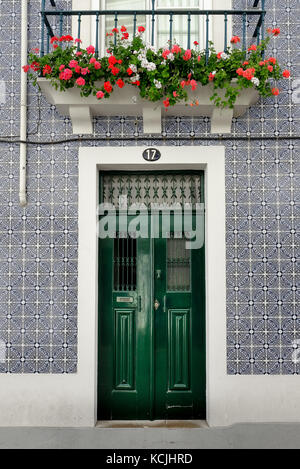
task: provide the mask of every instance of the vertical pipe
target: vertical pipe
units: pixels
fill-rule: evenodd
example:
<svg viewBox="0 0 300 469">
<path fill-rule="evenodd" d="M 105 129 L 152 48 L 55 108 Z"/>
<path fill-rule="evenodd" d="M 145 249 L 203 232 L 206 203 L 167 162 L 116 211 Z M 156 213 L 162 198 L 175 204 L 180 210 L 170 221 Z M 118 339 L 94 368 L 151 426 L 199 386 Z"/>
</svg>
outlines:
<svg viewBox="0 0 300 469">
<path fill-rule="evenodd" d="M 155 30 L 155 0 L 152 0 L 152 23 L 151 40 L 151 45 L 154 46 Z"/>
<path fill-rule="evenodd" d="M 173 28 L 173 14 L 171 11 L 170 16 L 169 22 L 170 24 L 170 38 L 169 36 L 170 47 L 172 44 Z"/>
<path fill-rule="evenodd" d="M 190 49 L 191 47 L 191 14 L 189 11 L 188 16 L 188 34 L 187 49 Z"/>
<path fill-rule="evenodd" d="M 243 15 L 243 50 L 246 50 L 246 12 L 244 12 Z"/>
<path fill-rule="evenodd" d="M 95 50 L 95 54 L 97 58 L 99 55 L 99 12 L 97 12 L 96 15 L 96 33 Z"/>
<path fill-rule="evenodd" d="M 27 75 L 21 68 L 21 94 L 20 101 L 21 99 L 20 108 L 20 141 L 26 141 L 27 137 Z M 27 143 L 20 143 L 20 174 L 19 201 L 21 206 L 24 207 L 27 205 L 26 189 L 27 155 Z M 28 24 L 28 0 L 21 1 L 21 67 L 27 63 L 28 32 L 27 26 Z M 45 8 L 44 0 L 41 5 Z"/>
<path fill-rule="evenodd" d="M 210 14 L 206 13 L 206 64 L 208 63 L 209 55 L 209 15 Z"/>
<path fill-rule="evenodd" d="M 257 36 L 257 45 L 259 45 L 260 41 L 260 35 L 261 33 L 259 29 Z"/>
<path fill-rule="evenodd" d="M 227 52 L 228 48 L 227 46 L 228 36 L 228 15 L 226 11 L 224 14 L 224 52 Z"/>
<path fill-rule="evenodd" d="M 45 9 L 45 1 L 47 0 L 42 0 L 41 11 L 41 17 L 42 15 L 41 22 L 41 57 L 45 56 L 44 55 L 44 50 L 45 52 L 44 45 L 45 25 L 44 21 L 45 17 L 44 13 Z M 23 4 L 22 5 L 23 7 Z"/>
</svg>

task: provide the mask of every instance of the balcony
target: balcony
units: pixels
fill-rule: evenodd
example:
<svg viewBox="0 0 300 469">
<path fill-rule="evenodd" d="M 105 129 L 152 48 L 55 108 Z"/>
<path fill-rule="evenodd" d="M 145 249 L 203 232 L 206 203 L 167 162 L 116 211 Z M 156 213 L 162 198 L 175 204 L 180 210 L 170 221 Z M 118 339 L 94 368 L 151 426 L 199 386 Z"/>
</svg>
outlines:
<svg viewBox="0 0 300 469">
<path fill-rule="evenodd" d="M 134 35 L 143 17 L 148 33 L 148 42 L 159 48 L 158 37 L 159 22 L 163 20 L 170 43 L 174 42 L 176 19 L 180 16 L 185 34 L 186 48 L 190 49 L 194 39 L 198 40 L 205 52 L 205 60 L 209 61 L 210 41 L 216 37 L 212 30 L 217 30 L 217 41 L 226 53 L 232 33 L 231 25 L 234 25 L 234 34 L 240 34 L 242 50 L 264 38 L 265 1 L 254 0 L 253 8 L 246 10 L 201 10 L 197 8 L 167 10 L 163 8 L 156 8 L 155 0 L 152 0 L 152 8 L 148 10 L 57 10 L 55 0 L 49 0 L 53 9 L 46 9 L 46 0 L 42 0 L 41 56 L 49 52 L 51 37 L 70 31 L 77 37 L 94 44 L 97 56 L 102 56 L 106 50 L 105 27 L 108 21 L 116 28 L 123 24 L 126 16 L 126 27 L 130 18 L 129 28 Z M 55 105 L 61 114 L 70 116 L 73 124 L 73 133 L 84 134 L 92 133 L 92 116 L 109 116 L 114 115 L 143 116 L 144 132 L 150 134 L 161 134 L 161 116 L 206 116 L 211 118 L 211 132 L 221 134 L 230 133 L 232 118 L 242 116 L 250 106 L 258 101 L 258 93 L 254 88 L 244 89 L 232 109 L 224 109 L 216 108 L 213 102 L 209 99 L 213 92 L 212 85 L 200 86 L 194 91 L 190 91 L 189 99 L 199 101 L 199 106 L 195 107 L 188 106 L 184 103 L 177 104 L 165 110 L 162 102 L 152 103 L 141 98 L 137 89 L 127 84 L 122 90 L 115 90 L 109 100 L 98 101 L 93 95 L 82 99 L 78 89 L 73 88 L 62 93 L 58 91 L 44 78 L 39 78 L 38 84 L 50 103 Z M 199 26 L 197 32 L 200 37 L 195 37 L 193 26 L 196 22 Z M 86 30 L 92 31 L 93 38 L 86 39 Z"/>
</svg>

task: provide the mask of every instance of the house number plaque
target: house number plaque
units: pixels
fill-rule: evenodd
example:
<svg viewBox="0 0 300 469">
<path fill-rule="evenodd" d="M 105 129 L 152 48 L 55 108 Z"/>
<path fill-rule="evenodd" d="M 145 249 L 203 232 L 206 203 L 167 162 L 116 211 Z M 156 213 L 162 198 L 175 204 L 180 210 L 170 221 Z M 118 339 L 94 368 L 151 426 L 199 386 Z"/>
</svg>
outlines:
<svg viewBox="0 0 300 469">
<path fill-rule="evenodd" d="M 159 150 L 154 148 L 147 148 L 143 153 L 143 157 L 145 160 L 150 162 L 159 160 L 161 158 L 161 154 Z"/>
<path fill-rule="evenodd" d="M 129 303 L 127 302 L 131 303 L 133 302 L 133 298 L 131 297 L 117 297 L 117 302 L 121 302 L 122 303 L 124 302 Z"/>
</svg>

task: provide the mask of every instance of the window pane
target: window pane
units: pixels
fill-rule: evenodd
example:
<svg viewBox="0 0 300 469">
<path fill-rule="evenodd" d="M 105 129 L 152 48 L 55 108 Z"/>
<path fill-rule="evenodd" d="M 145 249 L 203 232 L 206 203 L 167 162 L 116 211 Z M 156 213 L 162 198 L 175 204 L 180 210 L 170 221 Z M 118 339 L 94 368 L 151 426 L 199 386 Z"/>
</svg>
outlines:
<svg viewBox="0 0 300 469">
<path fill-rule="evenodd" d="M 115 11 L 116 10 L 132 10 L 137 9 L 142 10 L 146 8 L 146 1 L 140 0 L 106 0 L 106 9 Z M 120 15 L 118 18 L 118 26 L 119 28 L 123 25 L 127 27 L 128 32 L 132 39 L 133 31 L 133 17 L 125 15 Z M 114 14 L 112 17 L 108 16 L 106 18 L 106 33 L 111 31 L 115 26 Z M 146 21 L 145 16 L 137 16 L 137 26 L 146 26 Z"/>
<path fill-rule="evenodd" d="M 167 291 L 190 291 L 190 275 L 191 255 L 191 251 L 186 249 L 186 241 L 184 238 L 178 239 L 174 238 L 174 233 L 171 233 L 171 238 L 167 240 Z"/>
<path fill-rule="evenodd" d="M 175 15 L 173 18 L 172 31 L 172 41 L 184 47 L 187 47 L 188 38 L 187 34 L 188 26 L 188 16 Z M 181 8 L 185 9 L 191 7 L 200 7 L 202 4 L 202 0 L 158 0 L 157 6 L 160 8 L 167 8 L 172 11 L 172 8 Z M 170 38 L 170 24 L 168 16 L 159 16 L 158 37 L 158 46 L 163 47 L 167 45 Z M 199 17 L 192 16 L 191 23 L 191 45 L 196 39 L 199 43 Z"/>
</svg>

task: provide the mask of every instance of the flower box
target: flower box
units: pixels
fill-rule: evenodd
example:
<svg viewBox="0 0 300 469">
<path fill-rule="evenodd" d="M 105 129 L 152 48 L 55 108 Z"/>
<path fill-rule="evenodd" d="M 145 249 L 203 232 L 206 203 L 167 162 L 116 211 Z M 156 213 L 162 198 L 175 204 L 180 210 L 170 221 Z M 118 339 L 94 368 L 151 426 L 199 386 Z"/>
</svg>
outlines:
<svg viewBox="0 0 300 469">
<path fill-rule="evenodd" d="M 178 103 L 165 109 L 162 101 L 152 103 L 140 97 L 139 89 L 127 84 L 123 89 L 115 88 L 109 99 L 97 100 L 96 96 L 81 97 L 79 89 L 74 87 L 63 91 L 56 90 L 46 78 L 38 78 L 37 82 L 49 102 L 56 106 L 59 113 L 70 117 L 72 122 L 74 134 L 91 134 L 93 130 L 92 120 L 93 116 L 143 116 L 144 134 L 161 134 L 161 118 L 165 116 L 206 116 L 211 118 L 211 133 L 223 134 L 231 132 L 232 117 L 241 117 L 260 98 L 257 90 L 253 88 L 242 89 L 232 109 L 226 108 L 218 108 L 210 98 L 213 93 L 213 85 L 209 84 L 204 86 L 199 83 L 195 91 L 188 89 L 188 101 Z M 222 98 L 222 89 L 218 93 Z M 200 103 L 192 106 L 188 103 Z M 98 83 L 100 89 L 102 83 Z"/>
</svg>

